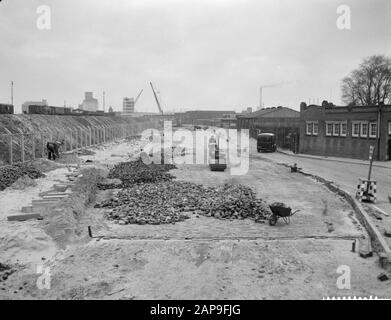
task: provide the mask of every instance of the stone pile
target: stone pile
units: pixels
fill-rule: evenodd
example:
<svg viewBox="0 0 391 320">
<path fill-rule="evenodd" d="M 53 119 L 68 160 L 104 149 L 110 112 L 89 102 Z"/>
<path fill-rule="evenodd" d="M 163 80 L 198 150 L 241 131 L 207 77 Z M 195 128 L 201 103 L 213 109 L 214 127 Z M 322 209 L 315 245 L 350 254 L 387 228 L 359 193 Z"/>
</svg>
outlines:
<svg viewBox="0 0 391 320">
<path fill-rule="evenodd" d="M 27 176 L 31 179 L 37 179 L 46 176 L 42 172 L 32 165 L 26 164 L 15 164 L 17 165 L 1 167 L 0 170 L 0 191 L 1 191 L 12 185 L 16 181 L 23 176 Z"/>
<path fill-rule="evenodd" d="M 171 181 L 166 182 L 139 184 L 131 186 L 118 192 L 116 196 L 95 206 L 96 207 L 112 209 L 106 215 L 108 219 L 116 221 L 120 224 L 162 224 L 179 222 L 189 218 L 190 213 L 214 217 L 220 219 L 251 219 L 257 222 L 262 222 L 271 214 L 270 209 L 266 203 L 260 199 L 257 199 L 252 189 L 242 185 L 226 185 L 213 187 L 200 185 L 188 182 Z"/>
<path fill-rule="evenodd" d="M 123 182 L 120 186 L 116 185 L 104 184 L 99 184 L 99 189 L 126 188 L 132 187 L 134 184 L 145 183 L 155 183 L 161 181 L 167 181 L 171 180 L 175 177 L 167 172 L 170 170 L 176 168 L 173 164 L 146 164 L 140 159 L 139 159 L 135 161 L 124 162 L 120 163 L 113 168 L 110 172 L 108 176 L 109 179 L 119 179 Z"/>
</svg>

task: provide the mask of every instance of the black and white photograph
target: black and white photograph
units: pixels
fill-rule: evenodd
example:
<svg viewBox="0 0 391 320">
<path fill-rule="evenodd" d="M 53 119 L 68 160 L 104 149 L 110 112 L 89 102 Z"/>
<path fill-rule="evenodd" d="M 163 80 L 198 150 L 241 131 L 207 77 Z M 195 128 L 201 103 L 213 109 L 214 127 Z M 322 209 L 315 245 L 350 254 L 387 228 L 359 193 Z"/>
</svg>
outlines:
<svg viewBox="0 0 391 320">
<path fill-rule="evenodd" d="M 174 319 L 178 318 L 239 319 L 249 310 L 249 301 L 258 313 L 263 303 L 279 300 L 391 300 L 391 0 L 0 0 L 0 300 L 98 300 L 144 302 L 142 319 Z"/>
</svg>

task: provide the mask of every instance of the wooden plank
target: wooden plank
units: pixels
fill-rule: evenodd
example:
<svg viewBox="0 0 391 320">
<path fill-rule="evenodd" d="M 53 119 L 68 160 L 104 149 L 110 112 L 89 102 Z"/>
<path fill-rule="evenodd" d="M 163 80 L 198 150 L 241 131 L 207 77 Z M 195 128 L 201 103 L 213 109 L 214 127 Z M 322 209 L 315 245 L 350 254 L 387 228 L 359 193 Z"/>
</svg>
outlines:
<svg viewBox="0 0 391 320">
<path fill-rule="evenodd" d="M 8 216 L 7 219 L 9 221 L 25 221 L 35 219 L 41 220 L 44 218 L 39 214 L 27 214 L 23 215 L 18 215 Z"/>
</svg>

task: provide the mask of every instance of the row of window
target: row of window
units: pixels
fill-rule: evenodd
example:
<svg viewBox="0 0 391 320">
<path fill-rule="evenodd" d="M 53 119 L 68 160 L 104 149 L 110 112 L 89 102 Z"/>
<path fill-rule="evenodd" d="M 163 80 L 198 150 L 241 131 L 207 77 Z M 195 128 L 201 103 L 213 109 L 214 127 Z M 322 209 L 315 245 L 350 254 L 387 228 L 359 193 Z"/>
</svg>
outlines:
<svg viewBox="0 0 391 320">
<path fill-rule="evenodd" d="M 377 138 L 377 122 L 359 121 L 352 121 L 351 137 L 361 137 L 365 138 L 369 136 L 369 138 Z M 348 130 L 347 121 L 325 121 L 325 136 L 333 136 L 346 137 L 348 134 Z M 318 121 L 306 121 L 306 135 L 310 135 L 317 136 L 319 131 L 319 126 Z M 389 134 L 391 134 L 391 121 L 388 127 Z"/>
</svg>

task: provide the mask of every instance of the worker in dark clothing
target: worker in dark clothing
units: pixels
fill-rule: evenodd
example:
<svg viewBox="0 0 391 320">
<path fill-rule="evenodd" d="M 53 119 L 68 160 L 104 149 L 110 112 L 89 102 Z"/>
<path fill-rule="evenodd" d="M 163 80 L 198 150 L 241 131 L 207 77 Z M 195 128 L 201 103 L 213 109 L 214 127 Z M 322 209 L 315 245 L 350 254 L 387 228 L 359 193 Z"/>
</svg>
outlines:
<svg viewBox="0 0 391 320">
<path fill-rule="evenodd" d="M 56 160 L 56 157 L 59 158 L 59 149 L 64 142 L 65 141 L 56 141 L 54 142 L 49 142 L 47 143 L 48 159 L 51 160 Z"/>
</svg>

